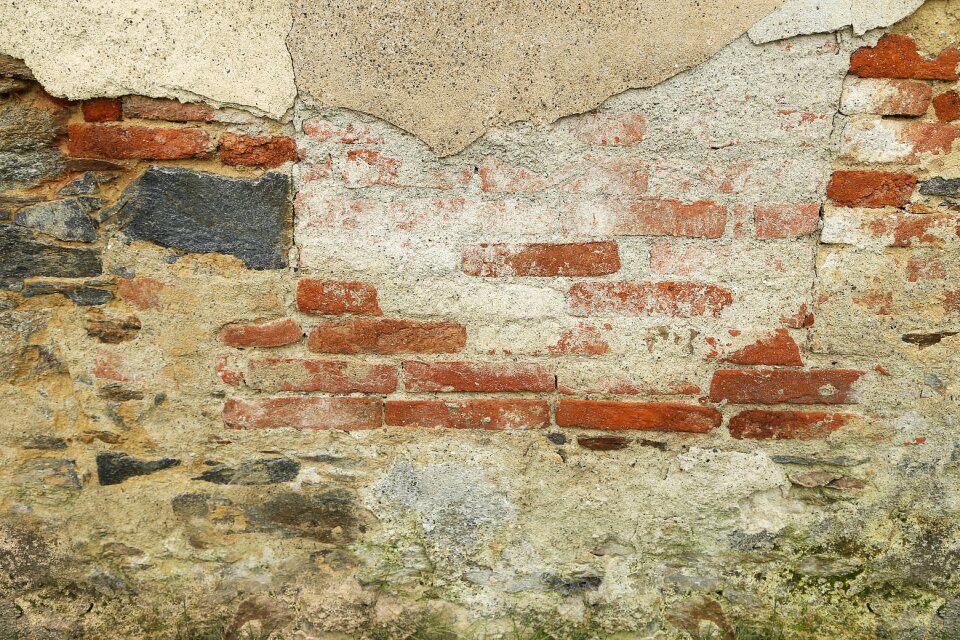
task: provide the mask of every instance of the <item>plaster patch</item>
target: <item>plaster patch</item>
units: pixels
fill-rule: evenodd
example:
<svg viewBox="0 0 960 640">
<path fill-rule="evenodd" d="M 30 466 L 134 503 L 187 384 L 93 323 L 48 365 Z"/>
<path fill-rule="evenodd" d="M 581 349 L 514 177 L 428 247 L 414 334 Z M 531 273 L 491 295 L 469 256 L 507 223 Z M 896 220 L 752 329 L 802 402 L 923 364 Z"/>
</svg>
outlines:
<svg viewBox="0 0 960 640">
<path fill-rule="evenodd" d="M 290 58 L 283 42 L 291 23 L 289 0 L 191 0 L 173 3 L 120 0 L 106 3 L 89 0 L 78 0 L 67 3 L 50 0 L 18 1 L 0 0 L 0 51 L 24 60 L 44 87 L 53 94 L 72 99 L 138 94 L 156 97 L 170 97 L 190 101 L 200 97 L 211 102 L 243 106 L 279 119 L 292 107 L 296 92 Z"/>
<path fill-rule="evenodd" d="M 637 3 L 612 0 L 587 5 L 569 0 L 554 3 L 486 0 L 474 3 L 416 0 L 338 0 L 326 3 L 297 0 L 294 9 L 295 23 L 288 41 L 302 98 L 316 105 L 344 107 L 381 117 L 418 136 L 443 156 L 458 152 L 491 128 L 521 120 L 548 123 L 564 115 L 592 110 L 608 97 L 632 87 L 648 87 L 704 61 L 780 4 L 780 0 L 747 0 L 735 3 L 724 0 L 680 0 L 668 3 Z"/>
<path fill-rule="evenodd" d="M 851 27 L 858 36 L 872 29 L 888 26 L 910 15 L 922 5 L 925 0 L 833 0 L 826 2 L 822 0 L 787 0 L 781 7 L 755 24 L 749 31 L 750 39 L 759 44 L 800 35 L 829 32 Z"/>
</svg>

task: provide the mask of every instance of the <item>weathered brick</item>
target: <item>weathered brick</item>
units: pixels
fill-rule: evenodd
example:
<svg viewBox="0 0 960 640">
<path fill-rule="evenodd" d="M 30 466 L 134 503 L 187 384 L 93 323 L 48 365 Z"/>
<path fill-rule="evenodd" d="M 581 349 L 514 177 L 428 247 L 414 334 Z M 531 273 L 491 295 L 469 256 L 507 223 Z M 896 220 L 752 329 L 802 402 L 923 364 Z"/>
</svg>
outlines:
<svg viewBox="0 0 960 640">
<path fill-rule="evenodd" d="M 710 398 L 713 402 L 727 401 L 736 404 L 855 404 L 858 400 L 853 384 L 865 374 L 861 371 L 824 369 L 805 371 L 779 370 L 721 370 L 715 372 L 711 383 Z"/>
<path fill-rule="evenodd" d="M 773 334 L 759 340 L 752 344 L 745 346 L 724 358 L 724 361 L 736 364 L 749 365 L 790 366 L 802 366 L 803 363 L 799 347 L 791 336 L 789 330 L 780 328 L 775 330 Z"/>
<path fill-rule="evenodd" d="M 167 285 L 153 278 L 145 277 L 118 279 L 117 286 L 118 295 L 141 310 L 156 309 L 162 309 L 161 294 Z"/>
<path fill-rule="evenodd" d="M 957 289 L 944 292 L 944 301 L 943 305 L 946 313 L 951 315 L 955 314 L 960 315 L 960 289 Z"/>
<path fill-rule="evenodd" d="M 347 361 L 268 358 L 249 362 L 246 377 L 247 385 L 256 390 L 269 392 L 288 391 L 320 392 L 341 394 L 352 393 L 390 393 L 396 390 L 398 377 L 397 367 L 390 365 Z"/>
<path fill-rule="evenodd" d="M 101 98 L 83 101 L 81 108 L 85 122 L 105 122 L 122 120 L 122 104 L 120 100 L 114 99 Z"/>
<path fill-rule="evenodd" d="M 311 279 L 303 279 L 298 282 L 296 296 L 298 309 L 304 313 L 328 315 L 354 314 L 383 315 L 378 303 L 377 290 L 373 285 L 361 282 L 333 281 L 326 281 Z"/>
<path fill-rule="evenodd" d="M 548 348 L 549 353 L 556 356 L 563 355 L 594 356 L 604 355 L 609 352 L 610 347 L 599 328 L 580 322 L 577 326 L 566 331 L 561 335 L 556 344 Z"/>
<path fill-rule="evenodd" d="M 584 282 L 575 284 L 570 288 L 570 313 L 575 316 L 607 313 L 632 316 L 659 315 L 678 317 L 689 317 L 707 315 L 719 316 L 722 309 L 733 302 L 732 293 L 729 289 L 713 285 L 684 282 Z"/>
<path fill-rule="evenodd" d="M 566 244 L 536 243 L 519 245 L 511 244 L 483 244 L 465 249 L 462 260 L 462 269 L 466 275 L 488 277 L 511 276 L 544 277 L 564 276 L 569 277 L 599 276 L 614 273 L 620 269 L 620 262 L 617 243 L 610 241 L 600 242 L 570 243 Z"/>
<path fill-rule="evenodd" d="M 556 388 L 553 368 L 547 365 L 528 363 L 428 362 L 406 361 L 403 366 L 405 377 L 405 390 L 412 392 L 551 392 Z"/>
<path fill-rule="evenodd" d="M 892 116 L 920 116 L 926 113 L 931 103 L 932 89 L 929 83 L 911 80 L 856 78 L 851 77 L 844 83 L 840 111 L 847 115 L 870 114 Z"/>
<path fill-rule="evenodd" d="M 462 350 L 466 343 L 466 330 L 464 326 L 453 322 L 427 322 L 404 320 L 377 320 L 357 319 L 348 321 L 321 323 L 311 333 L 308 340 L 308 347 L 312 352 L 349 354 L 360 353 L 399 354 L 408 353 L 454 353 Z"/>
<path fill-rule="evenodd" d="M 705 433 L 721 425 L 721 413 L 712 408 L 675 403 L 642 403 L 570 399 L 560 399 L 557 404 L 556 419 L 557 426 L 609 430 L 635 430 L 677 432 Z"/>
<path fill-rule="evenodd" d="M 750 410 L 739 413 L 731 419 L 728 427 L 732 437 L 739 439 L 787 439 L 806 440 L 826 437 L 831 433 L 847 424 L 853 416 L 845 414 L 814 412 Z"/>
<path fill-rule="evenodd" d="M 648 193 L 649 165 L 642 159 L 630 157 L 617 157 L 605 158 L 586 153 L 582 160 L 572 167 L 570 171 L 573 177 L 564 176 L 563 183 L 558 186 L 558 190 L 565 193 L 582 194 L 621 194 L 638 195 Z"/>
<path fill-rule="evenodd" d="M 522 193 L 539 192 L 556 183 L 556 180 L 548 176 L 538 174 L 524 167 L 511 165 L 495 157 L 488 157 L 478 166 L 481 188 L 484 192 L 503 193 Z"/>
<path fill-rule="evenodd" d="M 646 120 L 641 114 L 628 112 L 622 113 L 606 111 L 598 111 L 570 117 L 560 121 L 556 126 L 573 134 L 582 144 L 604 146 L 633 146 L 642 143 L 646 130 Z"/>
<path fill-rule="evenodd" d="M 380 428 L 382 424 L 382 401 L 378 398 L 335 397 L 331 398 L 305 397 L 242 399 L 227 399 L 223 411 L 223 420 L 226 427 L 233 429 L 274 429 L 278 428 L 355 430 Z"/>
<path fill-rule="evenodd" d="M 949 238 L 956 238 L 956 219 L 954 215 L 936 213 L 926 214 L 911 214 L 900 211 L 884 211 L 872 212 L 868 210 L 850 209 L 828 209 L 825 213 L 821 241 L 828 244 L 850 244 L 858 246 L 891 246 L 896 247 L 943 246 Z"/>
<path fill-rule="evenodd" d="M 238 386 L 243 382 L 244 376 L 243 372 L 233 367 L 229 356 L 223 355 L 217 357 L 215 364 L 215 371 L 219 379 L 226 384 L 233 386 Z"/>
<path fill-rule="evenodd" d="M 597 202 L 571 203 L 564 212 L 563 230 L 572 234 L 642 236 L 640 235 L 718 238 L 722 236 L 727 223 L 727 207 L 708 200 L 688 203 L 670 199 L 648 200 L 623 200 L 611 198 Z"/>
<path fill-rule="evenodd" d="M 839 206 L 873 208 L 890 206 L 899 207 L 909 203 L 917 183 L 916 177 L 910 174 L 879 171 L 835 171 L 827 187 L 827 196 Z"/>
<path fill-rule="evenodd" d="M 939 280 L 946 279 L 947 273 L 943 263 L 936 259 L 930 258 L 916 258 L 908 260 L 906 267 L 906 277 L 908 282 L 917 282 L 921 280 Z"/>
<path fill-rule="evenodd" d="M 937 116 L 940 121 L 945 123 L 952 122 L 960 118 L 960 94 L 956 91 L 947 91 L 937 96 L 933 101 L 934 108 Z"/>
<path fill-rule="evenodd" d="M 275 168 L 287 162 L 295 162 L 298 158 L 298 153 L 295 141 L 289 137 L 281 136 L 256 136 L 225 133 L 221 136 L 219 151 L 221 161 L 225 164 L 235 166 L 253 166 L 269 168 Z"/>
<path fill-rule="evenodd" d="M 849 161 L 867 163 L 916 163 L 920 160 L 949 154 L 955 141 L 960 137 L 960 129 L 937 122 L 894 120 L 849 121 L 844 127 L 841 142 L 842 159 Z"/>
<path fill-rule="evenodd" d="M 819 224 L 820 203 L 807 203 L 805 204 L 774 204 L 758 205 L 754 206 L 755 226 L 755 236 L 760 239 L 778 239 L 802 237 L 816 232 Z"/>
<path fill-rule="evenodd" d="M 154 128 L 139 126 L 122 126 L 99 124 L 76 123 L 68 126 L 68 150 L 70 155 L 76 157 L 161 160 L 170 160 L 207 156 L 210 142 L 208 134 L 204 130 L 193 128 Z"/>
<path fill-rule="evenodd" d="M 543 429 L 550 426 L 550 405 L 544 400 L 511 400 L 489 399 L 449 402 L 438 400 L 409 401 L 397 400 L 387 400 L 384 420 L 388 426 L 398 426 L 430 428 L 509 430 Z"/>
<path fill-rule="evenodd" d="M 862 77 L 957 81 L 958 77 L 956 69 L 960 58 L 960 49 L 953 47 L 946 48 L 934 59 L 926 59 L 919 54 L 916 43 L 910 37 L 897 34 L 886 34 L 880 39 L 875 47 L 860 48 L 851 55 L 850 73 Z"/>
<path fill-rule="evenodd" d="M 276 321 L 256 324 L 235 324 L 224 327 L 219 334 L 220 341 L 229 346 L 243 348 L 250 347 L 278 347 L 298 342 L 303 336 L 303 332 L 298 322 L 292 319 L 285 319 Z"/>
<path fill-rule="evenodd" d="M 189 122 L 194 121 L 207 122 L 214 120 L 214 109 L 208 105 L 201 103 L 183 103 L 177 100 L 152 98 L 144 96 L 128 96 L 123 99 L 123 115 L 127 118 L 133 118 L 179 122 Z"/>
<path fill-rule="evenodd" d="M 325 119 L 316 118 L 304 121 L 303 130 L 305 134 L 322 142 L 334 141 L 344 144 L 378 144 L 383 142 L 383 137 L 372 133 L 368 127 L 351 123 L 344 125 L 337 125 Z"/>
<path fill-rule="evenodd" d="M 347 156 L 342 175 L 344 183 L 352 187 L 364 187 L 382 184 L 399 187 L 398 178 L 402 162 L 399 158 L 387 156 L 379 151 L 364 149 L 355 149 L 347 151 Z"/>
</svg>

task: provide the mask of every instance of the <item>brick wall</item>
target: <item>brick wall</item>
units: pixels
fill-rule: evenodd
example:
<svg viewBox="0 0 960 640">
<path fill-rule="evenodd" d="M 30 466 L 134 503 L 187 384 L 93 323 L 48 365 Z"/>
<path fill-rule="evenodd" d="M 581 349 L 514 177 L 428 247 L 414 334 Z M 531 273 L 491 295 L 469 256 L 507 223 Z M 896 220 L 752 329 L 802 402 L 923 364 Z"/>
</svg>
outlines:
<svg viewBox="0 0 960 640">
<path fill-rule="evenodd" d="M 122 491 L 183 537 L 162 571 L 144 567 L 117 580 L 152 593 L 159 579 L 195 565 L 208 575 L 227 575 L 208 551 L 293 538 L 306 558 L 325 557 L 323 588 L 308 595 L 331 607 L 357 607 L 378 579 L 409 598 L 454 601 L 467 612 L 531 610 L 492 575 L 534 563 L 547 610 L 585 601 L 604 630 L 643 628 L 642 600 L 653 588 L 674 632 L 712 623 L 724 633 L 753 606 L 733 595 L 664 585 L 665 574 L 715 571 L 704 558 L 723 553 L 752 568 L 747 551 L 809 557 L 815 547 L 839 554 L 843 514 L 860 527 L 888 525 L 892 491 L 914 465 L 946 465 L 957 428 L 960 298 L 957 45 L 920 53 L 909 35 L 890 33 L 875 41 L 812 35 L 759 47 L 739 39 L 706 64 L 649 90 L 625 92 L 592 111 L 543 126 L 522 123 L 493 132 L 460 154 L 440 159 L 416 138 L 365 114 L 300 106 L 284 123 L 238 111 L 139 96 L 68 102 L 50 96 L 25 72 L 11 73 L 0 110 L 0 153 L 17 156 L 0 174 L 2 404 L 17 427 L 3 439 L 16 480 L 4 499 L 42 520 L 64 523 L 66 514 L 103 514 Z M 480 464 L 487 475 L 501 463 L 506 485 L 457 498 L 464 519 L 445 520 L 392 483 L 432 486 L 434 471 L 409 471 L 420 462 L 446 471 L 437 502 Z M 427 566 L 413 582 L 440 595 L 419 596 L 382 554 L 410 535 L 380 498 L 420 515 Z M 528 478 L 544 491 L 556 474 L 586 492 L 571 499 L 623 504 L 623 515 L 594 509 L 564 515 L 528 492 Z M 540 559 L 496 556 L 476 528 L 512 518 Z M 665 568 L 624 531 L 667 536 L 677 546 L 701 525 L 705 532 L 688 559 Z M 98 524 L 112 543 L 130 545 L 151 518 L 134 523 L 121 510 Z M 252 619 L 314 619 L 279 596 Z M 905 532 L 903 555 L 925 548 L 947 570 L 956 556 Z M 624 554 L 659 576 L 626 583 L 629 569 L 604 554 Z M 864 566 L 904 556 L 843 546 Z M 805 591 L 784 606 L 792 625 L 816 598 Z M 788 525 L 807 532 L 808 541 L 785 552 L 780 536 Z M 310 582 L 275 568 L 262 572 L 273 586 Z M 335 631 L 374 624 L 359 612 L 324 627 Z M 894 615 L 851 622 L 866 638 Z M 553 533 L 532 532 L 524 508 L 551 524 Z M 836 621 L 857 597 L 849 593 L 827 609 Z M 558 531 L 577 539 L 581 556 L 568 556 Z M 724 580 L 757 595 L 765 588 L 725 574 Z M 603 536 L 621 551 L 585 552 Z M 249 493 L 221 485 L 264 485 L 266 493 Z M 956 584 L 928 566 L 931 585 Z M 216 604 L 233 611 L 243 598 L 230 594 Z M 328 475 L 309 464 L 340 465 Z M 564 609 L 580 625 L 591 617 Z M 934 498 L 929 513 L 949 508 Z M 599 489 L 604 472 L 616 481 Z"/>
</svg>

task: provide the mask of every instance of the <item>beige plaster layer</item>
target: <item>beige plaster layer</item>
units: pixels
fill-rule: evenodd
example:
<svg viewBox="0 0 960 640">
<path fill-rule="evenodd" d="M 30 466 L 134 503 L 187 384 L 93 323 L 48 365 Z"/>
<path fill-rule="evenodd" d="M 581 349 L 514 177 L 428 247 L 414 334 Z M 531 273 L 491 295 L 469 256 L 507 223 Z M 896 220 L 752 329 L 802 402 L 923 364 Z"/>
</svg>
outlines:
<svg viewBox="0 0 960 640">
<path fill-rule="evenodd" d="M 419 137 L 444 156 L 459 151 L 493 127 L 520 120 L 545 122 L 594 108 L 610 96 L 633 87 L 648 87 L 704 61 L 780 4 L 782 0 L 673 0 L 669 2 L 632 2 L 612 0 L 584 3 L 572 0 L 480 0 L 470 3 L 447 0 L 333 0 L 321 4 L 312 0 L 296 0 L 294 28 L 288 41 L 301 95 L 320 105 L 345 107 L 382 117 Z"/>
<path fill-rule="evenodd" d="M 782 6 L 752 27 L 749 32 L 751 39 L 758 44 L 805 34 L 824 33 L 851 27 L 858 36 L 872 29 L 888 26 L 910 15 L 923 4 L 923 0 L 787 0 Z"/>
<path fill-rule="evenodd" d="M 0 0 L 0 52 L 23 59 L 49 92 L 72 99 L 131 94 L 204 100 L 250 108 L 277 118 L 284 115 L 292 105 L 296 94 L 290 59 L 283 42 L 291 23 L 289 0 L 179 0 L 173 3 L 160 0 L 73 0 L 66 2 L 59 0 Z"/>
</svg>

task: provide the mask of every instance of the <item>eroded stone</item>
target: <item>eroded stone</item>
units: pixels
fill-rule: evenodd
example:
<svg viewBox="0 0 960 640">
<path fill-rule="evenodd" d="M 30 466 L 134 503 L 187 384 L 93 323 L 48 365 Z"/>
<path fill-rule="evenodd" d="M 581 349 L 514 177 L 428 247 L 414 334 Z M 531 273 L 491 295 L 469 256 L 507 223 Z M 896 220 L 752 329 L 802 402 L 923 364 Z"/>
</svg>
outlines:
<svg viewBox="0 0 960 640">
<path fill-rule="evenodd" d="M 15 224 L 35 229 L 43 233 L 64 241 L 93 242 L 97 239 L 97 224 L 89 214 L 107 203 L 105 199 L 82 196 L 77 198 L 48 202 L 27 207 L 19 211 L 14 218 Z"/>
<path fill-rule="evenodd" d="M 0 278 L 21 278 L 33 276 L 44 277 L 77 278 L 98 276 L 103 272 L 99 249 L 64 247 L 38 240 L 30 230 L 10 225 L 0 225 L 0 254 L 3 258 L 0 262 Z"/>
<path fill-rule="evenodd" d="M 96 459 L 98 478 L 100 484 L 105 486 L 119 484 L 133 477 L 147 475 L 179 465 L 180 461 L 176 459 L 166 458 L 148 461 L 139 459 L 121 452 L 102 452 L 97 454 Z"/>
</svg>

